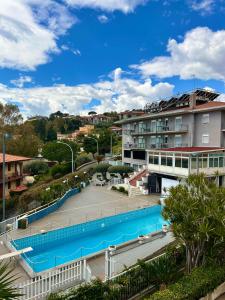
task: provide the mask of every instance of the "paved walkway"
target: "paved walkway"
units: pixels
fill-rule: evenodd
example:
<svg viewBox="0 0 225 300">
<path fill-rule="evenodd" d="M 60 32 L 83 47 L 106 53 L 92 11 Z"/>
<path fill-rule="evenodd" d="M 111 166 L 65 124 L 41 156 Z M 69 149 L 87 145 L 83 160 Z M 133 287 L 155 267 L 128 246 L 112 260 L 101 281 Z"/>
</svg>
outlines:
<svg viewBox="0 0 225 300">
<path fill-rule="evenodd" d="M 38 233 L 42 230 L 50 230 L 71 225 L 85 222 L 99 218 L 116 214 L 143 207 L 157 204 L 159 199 L 159 195 L 136 196 L 138 197 L 130 198 L 128 196 L 115 191 L 108 190 L 107 187 L 98 187 L 91 185 L 86 188 L 80 193 L 68 199 L 64 205 L 55 212 L 33 223 L 25 230 L 18 230 L 12 234 L 13 239 L 28 235 Z"/>
</svg>

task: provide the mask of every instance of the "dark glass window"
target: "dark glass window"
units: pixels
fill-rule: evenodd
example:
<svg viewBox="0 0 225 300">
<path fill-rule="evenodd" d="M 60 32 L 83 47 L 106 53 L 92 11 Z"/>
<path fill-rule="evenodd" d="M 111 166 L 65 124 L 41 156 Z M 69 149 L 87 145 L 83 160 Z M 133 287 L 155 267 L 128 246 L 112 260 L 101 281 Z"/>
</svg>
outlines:
<svg viewBox="0 0 225 300">
<path fill-rule="evenodd" d="M 129 158 L 131 158 L 131 151 L 127 150 L 124 150 L 124 157 Z"/>
<path fill-rule="evenodd" d="M 133 159 L 145 160 L 146 158 L 146 152 L 144 151 L 133 151 Z"/>
<path fill-rule="evenodd" d="M 153 156 L 149 156 L 149 164 L 154 164 L 154 157 Z"/>
<path fill-rule="evenodd" d="M 159 163 L 159 158 L 160 157 L 156 156 L 154 158 L 154 164 L 158 165 Z"/>
<path fill-rule="evenodd" d="M 166 157 L 163 157 L 162 155 L 161 160 L 161 165 L 166 165 Z"/>
<path fill-rule="evenodd" d="M 179 167 L 180 169 L 181 165 L 181 158 L 176 157 L 175 162 L 175 167 Z"/>
<path fill-rule="evenodd" d="M 182 168 L 188 168 L 188 159 L 183 158 L 182 161 Z"/>
<path fill-rule="evenodd" d="M 172 157 L 167 157 L 167 166 L 172 166 Z"/>
</svg>

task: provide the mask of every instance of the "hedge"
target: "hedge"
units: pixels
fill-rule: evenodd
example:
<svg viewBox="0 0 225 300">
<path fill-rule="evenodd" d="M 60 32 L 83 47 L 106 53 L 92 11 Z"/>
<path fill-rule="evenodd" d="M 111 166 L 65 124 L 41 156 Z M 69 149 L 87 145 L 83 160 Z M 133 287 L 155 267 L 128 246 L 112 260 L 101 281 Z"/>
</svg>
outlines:
<svg viewBox="0 0 225 300">
<path fill-rule="evenodd" d="M 94 169 L 95 173 L 99 173 L 106 174 L 106 173 L 111 166 L 110 164 L 106 163 L 101 163 L 97 165 Z"/>
<path fill-rule="evenodd" d="M 118 173 L 122 175 L 125 174 L 131 173 L 135 170 L 131 167 L 127 166 L 112 166 L 108 168 L 108 172 L 111 173 Z"/>
<path fill-rule="evenodd" d="M 214 266 L 200 267 L 193 270 L 191 274 L 184 276 L 174 284 L 170 285 L 166 290 L 160 291 L 145 299 L 152 300 L 195 300 L 205 296 L 216 288 L 225 281 L 225 267 L 216 265 Z"/>
</svg>

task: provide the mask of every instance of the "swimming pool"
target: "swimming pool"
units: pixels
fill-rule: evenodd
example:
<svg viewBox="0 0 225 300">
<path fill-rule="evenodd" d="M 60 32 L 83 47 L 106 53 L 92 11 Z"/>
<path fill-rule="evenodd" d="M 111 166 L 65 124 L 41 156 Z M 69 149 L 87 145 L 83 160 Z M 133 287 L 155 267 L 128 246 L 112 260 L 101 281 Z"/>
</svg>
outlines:
<svg viewBox="0 0 225 300">
<path fill-rule="evenodd" d="M 30 267 L 31 267 L 34 272 L 41 272 L 79 258 L 95 253 L 104 249 L 111 245 L 118 245 L 136 238 L 141 235 L 150 233 L 160 229 L 165 222 L 161 215 L 161 206 L 159 205 L 154 206 L 99 219 L 92 221 L 47 232 L 48 233 L 34 235 L 12 241 L 11 244 L 18 250 L 28 247 L 32 247 L 34 250 L 22 256 Z"/>
</svg>

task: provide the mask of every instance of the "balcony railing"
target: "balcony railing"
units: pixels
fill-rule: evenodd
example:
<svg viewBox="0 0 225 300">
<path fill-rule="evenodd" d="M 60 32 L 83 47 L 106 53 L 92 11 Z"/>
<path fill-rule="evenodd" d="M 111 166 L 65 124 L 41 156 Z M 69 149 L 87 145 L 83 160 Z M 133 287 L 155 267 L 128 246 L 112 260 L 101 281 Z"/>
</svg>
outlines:
<svg viewBox="0 0 225 300">
<path fill-rule="evenodd" d="M 23 174 L 15 173 L 11 174 L 10 176 L 6 175 L 5 177 L 5 181 L 6 183 L 11 181 L 15 181 L 15 180 L 23 178 Z M 3 183 L 3 179 L 1 175 L 0 180 L 1 185 Z"/>
<path fill-rule="evenodd" d="M 125 149 L 144 149 L 146 148 L 146 144 L 144 143 L 125 143 L 124 146 Z"/>
<path fill-rule="evenodd" d="M 187 132 L 188 130 L 188 125 L 182 124 L 178 126 L 175 126 L 171 127 L 164 125 L 157 126 L 153 128 L 144 128 L 136 130 L 130 130 L 130 133 L 126 133 L 129 134 L 134 135 L 151 134 L 160 134 L 165 133 L 165 134 L 169 132 L 176 132 L 174 133 L 181 132 Z"/>
<path fill-rule="evenodd" d="M 178 148 L 183 147 L 188 147 L 188 144 L 182 143 L 177 144 L 175 143 L 154 143 L 156 144 L 151 144 L 147 146 L 147 149 L 160 149 L 175 148 L 180 147 Z"/>
</svg>

